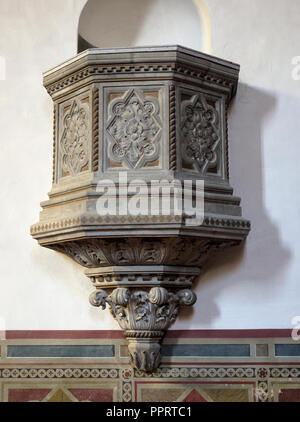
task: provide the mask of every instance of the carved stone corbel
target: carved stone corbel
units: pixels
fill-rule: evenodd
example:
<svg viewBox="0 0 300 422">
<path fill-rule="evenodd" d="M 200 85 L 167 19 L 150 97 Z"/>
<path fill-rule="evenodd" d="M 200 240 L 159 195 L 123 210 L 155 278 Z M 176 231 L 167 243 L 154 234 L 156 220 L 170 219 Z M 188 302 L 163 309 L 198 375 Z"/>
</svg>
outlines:
<svg viewBox="0 0 300 422">
<path fill-rule="evenodd" d="M 133 367 L 149 372 L 154 371 L 160 363 L 160 343 L 165 332 L 176 318 L 181 307 L 194 305 L 197 296 L 191 291 L 193 282 L 209 257 L 219 250 L 239 245 L 246 237 L 250 229 L 250 222 L 242 217 L 240 198 L 234 196 L 229 181 L 227 125 L 227 109 L 237 90 L 239 65 L 179 46 L 157 47 L 103 50 L 99 49 L 87 50 L 44 74 L 44 84 L 54 103 L 53 185 L 47 201 L 43 202 L 39 222 L 31 226 L 31 233 L 40 245 L 65 254 L 84 267 L 96 290 L 89 299 L 92 305 L 104 308 L 108 306 L 127 338 L 130 358 Z M 100 195 L 97 184 L 108 179 L 115 183 L 118 209 L 125 185 L 124 178 L 125 173 L 128 183 L 134 182 L 138 188 L 150 185 L 154 181 L 163 185 L 175 180 L 181 185 L 185 181 L 204 182 L 204 200 L 203 219 L 199 224 L 190 225 L 188 211 L 177 214 L 173 205 L 167 214 L 163 212 L 134 215 L 128 211 L 113 215 L 101 215 L 97 206 Z M 197 193 L 198 187 L 190 186 L 189 196 Z M 173 191 L 174 201 L 182 199 L 181 195 Z M 164 198 L 163 192 L 159 191 L 159 200 Z"/>
<path fill-rule="evenodd" d="M 105 310 L 106 304 L 110 306 L 111 313 L 125 332 L 124 334 L 128 341 L 128 346 L 131 364 L 140 370 L 147 371 L 151 371 L 159 365 L 160 361 L 160 343 L 165 332 L 173 321 L 175 321 L 181 306 L 192 306 L 196 301 L 196 296 L 190 289 L 183 289 L 176 292 L 172 292 L 163 287 L 153 287 L 147 290 L 138 290 L 123 287 L 114 289 L 110 294 L 103 290 L 96 290 L 90 297 L 90 303 L 94 306 L 100 306 Z"/>
</svg>

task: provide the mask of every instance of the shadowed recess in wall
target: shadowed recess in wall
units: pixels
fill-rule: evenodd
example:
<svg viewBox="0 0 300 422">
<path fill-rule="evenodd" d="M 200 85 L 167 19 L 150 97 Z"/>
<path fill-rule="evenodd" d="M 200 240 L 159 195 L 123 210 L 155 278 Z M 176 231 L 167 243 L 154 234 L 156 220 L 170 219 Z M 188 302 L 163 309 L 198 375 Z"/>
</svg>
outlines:
<svg viewBox="0 0 300 422">
<path fill-rule="evenodd" d="M 121 47 L 132 47 L 137 46 L 177 44 L 203 51 L 203 27 L 202 16 L 199 12 L 199 6 L 192 0 L 139 0 L 89 0 L 81 13 L 78 29 L 78 52 L 94 47 L 102 48 Z"/>
</svg>

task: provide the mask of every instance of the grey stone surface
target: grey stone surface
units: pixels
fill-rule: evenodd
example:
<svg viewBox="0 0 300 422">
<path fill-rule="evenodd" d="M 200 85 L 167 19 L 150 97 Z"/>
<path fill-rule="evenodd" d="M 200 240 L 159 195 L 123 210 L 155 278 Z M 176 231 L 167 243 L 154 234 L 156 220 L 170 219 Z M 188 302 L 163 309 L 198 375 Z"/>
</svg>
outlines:
<svg viewBox="0 0 300 422">
<path fill-rule="evenodd" d="M 269 348 L 268 344 L 256 344 L 256 356 L 259 357 L 265 357 L 269 356 Z"/>
<path fill-rule="evenodd" d="M 237 91 L 239 65 L 180 46 L 157 47 L 109 49 L 90 49 L 44 73 L 44 84 L 54 103 L 53 150 L 53 184 L 48 200 L 41 203 L 40 221 L 31 227 L 31 234 L 41 245 L 66 254 L 87 269 L 86 273 L 96 288 L 92 303 L 97 306 L 109 305 L 114 316 L 125 330 L 130 341 L 130 352 L 133 365 L 151 372 L 159 363 L 159 350 L 157 346 L 165 331 L 176 317 L 180 306 L 188 296 L 193 280 L 209 257 L 218 250 L 239 245 L 246 237 L 250 229 L 250 222 L 242 217 L 240 198 L 234 196 L 229 182 L 227 116 L 228 105 Z M 116 193 L 121 195 L 126 183 L 119 178 L 126 173 L 128 182 L 141 178 L 148 187 L 153 179 L 165 186 L 172 180 L 204 181 L 204 220 L 199 226 L 187 224 L 188 214 L 176 215 L 174 203 L 168 215 L 133 215 L 100 216 L 97 210 L 97 201 L 100 196 L 97 186 L 98 182 L 108 178 L 116 183 Z M 159 312 L 165 323 L 160 328 L 156 327 L 154 313 L 158 311 L 149 298 L 154 291 L 166 299 L 172 297 L 177 303 L 172 311 L 168 303 L 162 302 Z M 130 304 L 137 291 L 144 300 L 143 329 L 136 322 L 139 308 Z M 132 323 L 125 324 L 120 315 L 126 314 Z M 179 202 L 180 193 L 173 191 L 173 197 Z M 190 196 L 199 190 L 193 186 L 189 191 Z M 161 191 L 158 198 L 163 199 L 165 194 Z M 141 182 L 134 182 L 139 189 Z"/>
<path fill-rule="evenodd" d="M 282 357 L 287 357 L 300 356 L 300 344 L 275 344 L 275 356 Z"/>
<path fill-rule="evenodd" d="M 113 345 L 68 345 L 46 345 L 44 346 L 40 345 L 36 346 L 30 345 L 7 345 L 7 358 L 16 358 L 20 357 L 25 358 L 61 357 L 80 357 L 84 358 L 89 357 L 115 357 L 115 351 Z"/>
<path fill-rule="evenodd" d="M 250 344 L 194 344 L 192 345 L 163 345 L 162 350 L 162 356 L 185 356 L 218 357 L 250 357 Z"/>
</svg>

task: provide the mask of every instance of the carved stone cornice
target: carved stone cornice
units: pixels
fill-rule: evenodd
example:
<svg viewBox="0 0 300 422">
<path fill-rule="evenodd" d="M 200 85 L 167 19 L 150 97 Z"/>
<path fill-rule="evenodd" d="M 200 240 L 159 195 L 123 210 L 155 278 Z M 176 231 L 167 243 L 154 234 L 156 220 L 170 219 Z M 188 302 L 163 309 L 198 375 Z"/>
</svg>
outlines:
<svg viewBox="0 0 300 422">
<path fill-rule="evenodd" d="M 88 84 L 95 81 L 124 80 L 135 78 L 161 78 L 166 78 L 182 80 L 186 83 L 197 84 L 210 88 L 213 86 L 228 96 L 228 102 L 235 95 L 237 86 L 237 77 L 240 65 L 208 55 L 203 53 L 180 46 L 168 46 L 160 47 L 106 49 L 89 49 L 49 71 L 44 73 L 44 84 L 49 94 L 55 97 L 67 89 L 75 89 L 78 84 Z"/>
<path fill-rule="evenodd" d="M 53 184 L 48 200 L 41 203 L 42 209 L 39 222 L 31 226 L 31 234 L 41 245 L 68 256 L 83 267 L 95 289 L 89 300 L 92 305 L 110 309 L 128 341 L 129 353 L 132 365 L 140 370 L 152 372 L 160 363 L 160 343 L 167 329 L 176 318 L 181 307 L 194 305 L 197 296 L 191 291 L 193 282 L 208 259 L 217 251 L 239 245 L 247 237 L 251 223 L 242 217 L 240 198 L 234 196 L 229 182 L 227 109 L 238 85 L 239 65 L 179 46 L 120 49 L 90 49 L 44 73 L 44 85 L 54 102 Z M 102 215 L 97 205 L 100 197 L 98 183 L 108 179 L 114 184 L 118 206 L 126 183 L 121 180 L 124 175 L 138 188 L 150 189 L 153 181 L 166 188 L 174 180 L 180 184 L 190 181 L 199 182 L 185 190 L 190 198 L 201 191 L 204 203 L 201 223 L 189 225 L 190 217 L 186 208 L 178 215 L 175 211 L 175 203 L 182 199 L 182 193 L 173 191 L 172 196 L 175 202 L 167 213 L 160 211 L 156 214 L 134 215 L 128 211 L 121 214 Z M 160 190 L 158 196 L 161 201 L 167 195 Z"/>
<path fill-rule="evenodd" d="M 191 81 L 193 81 L 204 86 L 208 86 L 214 84 L 221 90 L 225 92 L 229 91 L 230 95 L 234 95 L 235 91 L 235 86 L 233 81 L 223 76 L 217 77 L 213 75 L 210 75 L 207 69 L 199 73 L 199 69 L 183 65 L 176 65 L 168 63 L 162 63 L 158 64 L 153 64 L 142 66 L 138 66 L 134 64 L 130 64 L 126 66 L 88 66 L 55 83 L 51 84 L 47 87 L 47 92 L 52 96 L 65 88 L 74 86 L 79 81 L 89 83 L 88 78 L 92 76 L 97 78 L 100 81 L 104 80 L 108 81 L 112 75 L 117 75 L 121 76 L 119 79 L 126 77 L 128 79 L 133 76 L 140 76 L 141 73 L 145 77 L 148 73 L 153 79 L 153 74 L 157 75 L 157 77 L 162 77 L 166 75 L 169 77 L 176 77 L 179 79 L 185 79 L 189 77 Z"/>
<path fill-rule="evenodd" d="M 73 231 L 78 237 L 81 233 L 88 237 L 94 237 L 96 233 L 100 235 L 104 231 L 110 230 L 121 229 L 125 224 L 136 225 L 137 231 L 140 225 L 145 229 L 148 225 L 153 234 L 157 235 L 154 224 L 160 224 L 161 228 L 167 229 L 172 222 L 176 226 L 172 231 L 176 230 L 177 235 L 191 234 L 191 230 L 187 230 L 184 226 L 184 219 L 178 216 L 112 216 L 99 217 L 91 216 L 83 216 L 81 217 L 64 219 L 37 223 L 31 226 L 30 232 L 35 238 L 39 239 L 40 243 L 47 247 L 52 248 L 53 237 L 63 241 L 69 238 L 69 235 L 64 236 L 67 228 L 70 235 Z M 195 228 L 193 232 L 201 236 L 211 232 L 211 229 L 216 229 L 211 237 L 224 239 L 224 235 L 232 240 L 242 241 L 249 231 L 251 227 L 250 221 L 242 218 L 225 218 L 222 215 L 218 217 L 210 217 L 206 216 L 203 223 L 200 228 Z"/>
</svg>

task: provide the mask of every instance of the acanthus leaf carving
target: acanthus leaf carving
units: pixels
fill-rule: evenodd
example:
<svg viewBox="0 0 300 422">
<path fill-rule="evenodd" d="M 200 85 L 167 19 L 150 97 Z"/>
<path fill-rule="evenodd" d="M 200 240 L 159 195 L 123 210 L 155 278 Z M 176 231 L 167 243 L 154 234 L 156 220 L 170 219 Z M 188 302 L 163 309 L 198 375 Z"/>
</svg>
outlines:
<svg viewBox="0 0 300 422">
<path fill-rule="evenodd" d="M 132 365 L 139 370 L 148 371 L 152 371 L 157 368 L 160 362 L 160 342 L 165 332 L 172 322 L 176 320 L 179 310 L 181 306 L 192 306 L 196 301 L 196 296 L 190 289 L 183 289 L 176 292 L 169 291 L 165 288 L 159 287 L 152 287 L 149 291 L 145 290 L 135 290 L 124 288 L 115 288 L 110 295 L 103 290 L 97 290 L 90 295 L 90 303 L 94 306 L 105 308 L 108 305 L 113 315 L 125 333 L 129 343 L 128 348 Z"/>
<path fill-rule="evenodd" d="M 107 294 L 104 290 L 98 289 L 90 295 L 90 302 L 93 306 L 105 308 L 107 303 L 110 308 L 114 316 L 119 323 L 122 329 L 138 331 L 165 331 L 176 318 L 180 307 L 193 305 L 196 301 L 196 296 L 190 289 L 184 289 L 180 290 L 176 293 L 170 292 L 165 288 L 159 287 L 152 287 L 150 291 L 140 290 L 133 291 L 126 288 L 117 288 L 113 290 L 111 294 Z"/>
<path fill-rule="evenodd" d="M 234 242 L 223 242 L 215 240 L 203 239 L 194 239 L 184 237 L 180 238 L 131 238 L 118 240 L 112 239 L 87 239 L 58 243 L 54 245 L 48 245 L 48 247 L 60 252 L 64 253 L 86 268 L 103 267 L 111 265 L 138 265 L 142 264 L 163 265 L 178 265 L 195 266 L 203 264 L 213 250 L 234 246 Z"/>
<path fill-rule="evenodd" d="M 54 245 L 49 245 L 49 248 L 65 254 L 71 258 L 76 262 L 81 265 L 85 267 L 96 267 L 105 266 L 110 264 L 103 253 L 98 241 L 94 239 L 87 239 L 83 241 L 74 241 L 58 243 Z"/>
<path fill-rule="evenodd" d="M 109 295 L 103 290 L 97 290 L 91 294 L 89 299 L 92 306 L 101 307 L 103 310 L 106 309 L 106 305 L 109 305 L 111 313 L 118 322 L 123 329 L 125 328 L 124 324 L 128 324 L 128 312 L 124 307 L 128 304 L 125 300 L 124 294 L 129 298 L 130 293 L 129 293 L 128 289 L 117 288 L 119 289 L 115 289 L 111 295 Z M 126 291 L 128 292 L 120 292 L 120 290 Z M 119 301 L 119 300 L 123 295 L 123 298 Z M 119 304 L 122 303 L 122 305 Z"/>
</svg>

